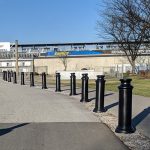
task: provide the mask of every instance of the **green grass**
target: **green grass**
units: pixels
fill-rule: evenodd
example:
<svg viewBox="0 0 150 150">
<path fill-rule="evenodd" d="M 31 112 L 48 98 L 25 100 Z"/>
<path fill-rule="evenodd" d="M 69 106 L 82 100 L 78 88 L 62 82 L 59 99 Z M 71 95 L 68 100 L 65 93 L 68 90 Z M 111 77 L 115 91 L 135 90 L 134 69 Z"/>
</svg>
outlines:
<svg viewBox="0 0 150 150">
<path fill-rule="evenodd" d="M 150 79 L 138 78 L 140 77 L 134 76 L 130 76 L 132 77 L 128 77 L 132 79 L 131 85 L 132 84 L 134 88 L 133 89 L 133 94 L 138 95 L 144 96 L 146 97 L 150 97 Z M 106 79 L 105 89 L 109 91 L 113 91 L 116 92 L 118 91 L 118 87 L 120 84 L 120 83 L 119 79 L 113 78 L 108 78 L 110 79 Z M 55 78 L 49 77 L 47 77 L 47 84 L 55 84 Z M 89 80 L 89 88 L 91 88 L 95 89 L 95 80 Z M 62 80 L 61 83 L 63 85 L 70 85 L 70 80 Z M 41 77 L 36 77 L 36 82 L 40 83 L 41 85 Z M 77 80 L 76 83 L 77 81 L 77 86 L 80 87 L 81 87 L 81 80 Z"/>
<path fill-rule="evenodd" d="M 132 77 L 128 77 L 132 79 L 131 85 L 134 87 L 133 90 L 133 94 L 135 95 L 139 95 L 147 97 L 150 97 L 150 79 L 143 79 L 138 77 L 132 76 L 134 77 L 130 76 Z M 105 89 L 109 91 L 113 91 L 116 92 L 118 91 L 118 87 L 120 84 L 120 83 L 119 79 L 111 78 L 113 79 L 106 79 Z M 92 81 L 92 79 L 89 83 L 89 87 L 91 88 L 95 88 L 95 81 Z"/>
<path fill-rule="evenodd" d="M 132 80 L 131 84 L 132 84 L 134 88 L 133 89 L 133 94 L 138 95 L 144 96 L 146 97 L 150 97 L 150 79 L 141 79 L 137 77 L 130 77 Z M 120 84 L 121 83 L 117 80 L 112 80 L 114 81 L 108 80 L 106 83 L 106 90 L 114 91 L 118 91 L 118 87 Z"/>
</svg>

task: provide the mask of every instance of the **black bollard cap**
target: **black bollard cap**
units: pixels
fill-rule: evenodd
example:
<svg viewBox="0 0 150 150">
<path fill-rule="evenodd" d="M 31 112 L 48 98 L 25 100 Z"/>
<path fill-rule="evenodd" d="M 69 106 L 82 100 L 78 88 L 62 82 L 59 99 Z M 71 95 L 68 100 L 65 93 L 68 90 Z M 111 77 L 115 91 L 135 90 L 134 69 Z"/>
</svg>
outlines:
<svg viewBox="0 0 150 150">
<path fill-rule="evenodd" d="M 97 80 L 96 78 L 95 82 L 105 82 L 106 80 L 105 79 L 105 75 L 97 75 Z"/>
<path fill-rule="evenodd" d="M 120 79 L 121 83 L 121 85 L 117 88 L 122 89 L 123 87 L 123 89 L 127 88 L 131 88 L 132 90 L 133 86 L 131 84 L 132 79 L 123 78 L 125 79 Z"/>
<path fill-rule="evenodd" d="M 83 75 L 82 73 L 82 78 L 80 79 L 89 79 L 88 74 L 89 73 L 84 73 Z"/>
<path fill-rule="evenodd" d="M 70 78 L 74 77 L 75 79 L 75 73 L 69 73 L 71 74 Z"/>
<path fill-rule="evenodd" d="M 88 76 L 88 73 L 84 73 L 84 74 L 81 75 L 83 76 Z"/>
<path fill-rule="evenodd" d="M 42 72 L 42 76 L 45 76 L 47 74 L 44 72 Z"/>
<path fill-rule="evenodd" d="M 75 73 L 71 73 L 72 76 L 76 74 Z"/>
<path fill-rule="evenodd" d="M 132 80 L 133 79 L 129 79 L 125 78 L 124 79 L 120 79 L 121 83 L 126 84 L 130 84 Z"/>
<path fill-rule="evenodd" d="M 105 77 L 105 75 L 97 75 L 97 79 L 104 79 Z"/>
</svg>

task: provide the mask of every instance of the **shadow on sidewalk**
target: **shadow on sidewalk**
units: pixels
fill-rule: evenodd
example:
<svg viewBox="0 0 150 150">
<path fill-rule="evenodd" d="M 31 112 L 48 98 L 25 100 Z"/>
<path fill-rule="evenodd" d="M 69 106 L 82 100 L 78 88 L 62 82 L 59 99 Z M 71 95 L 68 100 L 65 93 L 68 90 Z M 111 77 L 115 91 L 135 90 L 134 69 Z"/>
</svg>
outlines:
<svg viewBox="0 0 150 150">
<path fill-rule="evenodd" d="M 136 126 L 142 122 L 150 113 L 150 107 L 149 107 L 145 109 L 140 113 L 132 119 L 132 122 L 134 126 Z"/>
<path fill-rule="evenodd" d="M 90 91 L 87 92 L 90 93 L 97 91 L 95 90 L 92 90 Z M 83 93 L 81 92 L 80 92 L 75 95 L 81 95 Z M 77 88 L 80 89 L 82 88 Z M 93 97 L 93 99 L 94 99 L 94 98 Z"/>
<path fill-rule="evenodd" d="M 30 123 L 23 123 L 9 128 L 1 129 L 0 130 L 0 136 L 4 135 L 12 131 L 17 128 L 19 128 L 28 124 Z"/>
<path fill-rule="evenodd" d="M 61 87 L 70 87 L 70 84 L 66 85 L 68 84 L 65 85 L 61 84 Z M 56 86 L 56 85 L 55 84 L 55 86 Z"/>
<path fill-rule="evenodd" d="M 92 91 L 88 91 L 88 93 L 95 92 L 97 91 L 95 90 L 90 90 Z"/>
<path fill-rule="evenodd" d="M 89 102 L 96 99 L 96 97 L 91 98 L 87 99 L 89 100 Z"/>
<path fill-rule="evenodd" d="M 69 91 L 71 89 L 69 88 L 67 89 L 63 89 L 60 91 Z M 81 88 L 77 88 L 75 89 L 79 89 Z"/>
<path fill-rule="evenodd" d="M 89 98 L 89 101 L 96 100 L 96 97 Z M 104 96 L 109 96 L 109 95 L 113 95 L 114 93 L 108 93 L 108 94 L 106 94 Z M 92 91 L 89 91 L 89 92 L 95 92 L 95 90 Z M 111 105 L 112 105 L 112 104 Z M 112 106 L 113 107 L 113 106 Z"/>
<path fill-rule="evenodd" d="M 118 105 L 119 103 L 120 102 L 116 102 L 114 103 L 113 103 L 107 106 L 105 106 L 106 111 L 107 110 Z"/>
<path fill-rule="evenodd" d="M 105 94 L 105 96 L 109 96 L 115 94 L 113 93 L 109 93 Z"/>
</svg>

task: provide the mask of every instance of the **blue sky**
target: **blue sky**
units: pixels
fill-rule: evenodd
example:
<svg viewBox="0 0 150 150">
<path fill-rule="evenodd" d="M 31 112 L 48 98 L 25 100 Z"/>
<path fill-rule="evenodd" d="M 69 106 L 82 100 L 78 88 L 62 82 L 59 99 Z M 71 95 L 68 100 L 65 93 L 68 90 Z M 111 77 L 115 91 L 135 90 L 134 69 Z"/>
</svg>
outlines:
<svg viewBox="0 0 150 150">
<path fill-rule="evenodd" d="M 13 42 L 17 39 L 22 43 L 46 43 L 67 42 L 86 42 L 103 41 L 98 37 L 96 27 L 96 23 L 99 18 L 98 14 L 98 10 L 100 7 L 101 0 L 0 0 L 0 16 L 1 20 L 0 27 L 0 41 L 8 41 Z"/>
</svg>

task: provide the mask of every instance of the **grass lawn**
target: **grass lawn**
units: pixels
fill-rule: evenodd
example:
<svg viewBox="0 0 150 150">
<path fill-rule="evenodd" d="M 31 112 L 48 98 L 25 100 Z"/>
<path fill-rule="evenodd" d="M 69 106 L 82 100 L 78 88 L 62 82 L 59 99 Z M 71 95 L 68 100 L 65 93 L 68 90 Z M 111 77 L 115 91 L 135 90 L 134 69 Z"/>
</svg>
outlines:
<svg viewBox="0 0 150 150">
<path fill-rule="evenodd" d="M 144 96 L 146 97 L 150 97 L 150 79 L 144 79 L 136 77 L 130 77 L 132 80 L 131 84 L 132 84 L 134 88 L 133 89 L 133 94 L 138 95 Z M 106 90 L 114 91 L 118 91 L 118 85 L 120 85 L 120 81 L 116 80 L 112 80 L 114 81 L 110 80 L 109 82 L 109 79 L 106 83 Z"/>
<path fill-rule="evenodd" d="M 134 88 L 133 89 L 133 94 L 135 95 L 139 95 L 147 97 L 150 97 L 150 79 L 144 79 L 136 77 L 129 77 L 133 80 L 132 81 L 131 83 Z M 106 90 L 110 91 L 114 91 L 117 92 L 118 90 L 118 86 L 120 85 L 120 81 L 117 79 L 108 79 L 107 81 L 106 79 L 106 84 L 105 86 Z M 95 86 L 91 83 L 91 85 L 89 86 L 93 87 Z"/>
<path fill-rule="evenodd" d="M 140 77 L 134 76 L 130 76 L 132 77 L 128 77 L 132 79 L 131 85 L 132 84 L 134 88 L 133 89 L 133 94 L 138 95 L 144 96 L 146 97 L 150 97 L 150 79 L 138 78 Z M 118 91 L 118 87 L 120 84 L 120 83 L 119 79 L 113 78 L 108 78 L 110 79 L 106 79 L 106 82 L 105 89 L 109 91 L 113 91 L 117 92 Z M 52 77 L 47 76 L 47 84 L 55 84 L 55 79 L 56 78 Z M 91 88 L 95 89 L 95 80 L 89 80 L 89 88 Z M 70 80 L 61 80 L 61 84 L 64 85 L 70 85 Z M 41 83 L 41 77 L 37 76 L 36 78 L 35 76 L 35 82 L 39 83 L 40 85 Z M 81 80 L 77 80 L 77 86 L 80 87 L 81 87 Z"/>
</svg>

